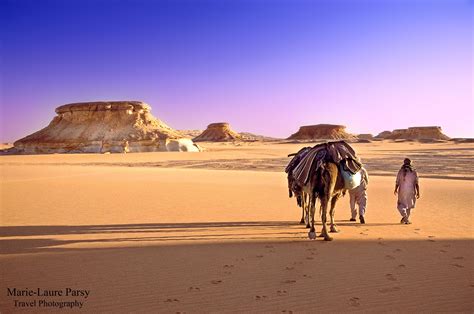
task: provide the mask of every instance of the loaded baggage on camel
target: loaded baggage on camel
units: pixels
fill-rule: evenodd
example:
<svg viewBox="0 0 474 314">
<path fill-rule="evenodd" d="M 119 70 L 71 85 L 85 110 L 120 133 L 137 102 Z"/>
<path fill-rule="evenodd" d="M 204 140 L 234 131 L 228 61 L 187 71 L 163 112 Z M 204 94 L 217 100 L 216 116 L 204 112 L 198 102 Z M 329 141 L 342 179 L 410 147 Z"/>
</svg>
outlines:
<svg viewBox="0 0 474 314">
<path fill-rule="evenodd" d="M 358 186 L 361 181 L 361 176 L 359 172 L 362 166 L 358 159 L 355 152 L 351 146 L 344 141 L 337 141 L 333 142 L 329 142 L 316 145 L 312 148 L 306 147 L 300 150 L 290 162 L 285 171 L 288 173 L 291 172 L 294 179 L 299 185 L 303 186 L 308 182 L 311 171 L 315 171 L 326 161 L 334 162 L 339 168 L 344 179 L 345 189 L 352 189 Z"/>
</svg>

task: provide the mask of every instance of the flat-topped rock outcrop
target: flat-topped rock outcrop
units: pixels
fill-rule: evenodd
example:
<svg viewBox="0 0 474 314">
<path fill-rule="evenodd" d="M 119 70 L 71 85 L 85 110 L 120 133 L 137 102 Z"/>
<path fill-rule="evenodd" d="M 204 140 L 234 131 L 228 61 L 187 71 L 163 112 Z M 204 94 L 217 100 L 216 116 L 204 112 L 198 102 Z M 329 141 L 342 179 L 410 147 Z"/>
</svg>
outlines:
<svg viewBox="0 0 474 314">
<path fill-rule="evenodd" d="M 437 126 L 426 126 L 424 127 L 410 127 L 406 129 L 396 129 L 391 132 L 387 131 L 380 133 L 377 137 L 379 138 L 396 140 L 400 139 L 413 140 L 449 140 L 450 138 L 442 132 L 441 127 Z"/>
<path fill-rule="evenodd" d="M 369 133 L 365 134 L 358 134 L 357 137 L 359 139 L 367 140 L 371 140 L 375 137 L 371 134 L 367 134 Z"/>
<path fill-rule="evenodd" d="M 377 136 L 373 137 L 376 139 L 385 139 L 389 137 L 392 133 L 392 132 L 387 130 L 382 132 L 380 132 Z"/>
<path fill-rule="evenodd" d="M 95 102 L 75 103 L 61 106 L 55 109 L 56 115 L 48 126 L 15 142 L 14 147 L 17 152 L 30 154 L 41 153 L 108 153 L 171 151 L 200 151 L 190 139 L 184 139 L 182 135 L 151 114 L 151 107 L 144 102 L 136 101 L 101 101 Z"/>
<path fill-rule="evenodd" d="M 317 125 L 301 126 L 297 132 L 291 135 L 288 139 L 299 140 L 304 140 L 327 139 L 353 139 L 357 138 L 354 135 L 350 134 L 345 131 L 346 127 L 342 125 L 322 124 Z"/>
<path fill-rule="evenodd" d="M 232 130 L 228 122 L 220 122 L 218 123 L 213 123 L 209 124 L 205 131 L 193 139 L 195 142 L 204 141 L 213 141 L 218 142 L 229 141 L 242 140 L 242 136 L 238 133 Z"/>
</svg>

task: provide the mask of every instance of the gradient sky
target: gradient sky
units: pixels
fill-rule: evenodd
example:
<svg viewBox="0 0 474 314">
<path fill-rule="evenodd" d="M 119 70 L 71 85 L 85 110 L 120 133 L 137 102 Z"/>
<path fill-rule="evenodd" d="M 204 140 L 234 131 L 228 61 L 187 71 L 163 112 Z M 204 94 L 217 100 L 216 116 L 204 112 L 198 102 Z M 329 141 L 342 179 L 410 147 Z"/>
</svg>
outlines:
<svg viewBox="0 0 474 314">
<path fill-rule="evenodd" d="M 286 138 L 302 125 L 325 123 L 344 124 L 350 133 L 373 133 L 412 126 L 440 125 L 450 137 L 474 137 L 473 70 L 473 1 L 461 0 L 364 1 L 350 0 L 317 1 L 225 0 L 206 1 L 86 0 L 0 0 L 0 60 L 1 142 L 13 141 L 46 126 L 53 117 L 55 107 L 66 103 L 101 100 L 142 100 L 151 105 L 153 114 L 176 129 L 204 129 L 210 122 L 229 121 L 235 130 Z"/>
</svg>

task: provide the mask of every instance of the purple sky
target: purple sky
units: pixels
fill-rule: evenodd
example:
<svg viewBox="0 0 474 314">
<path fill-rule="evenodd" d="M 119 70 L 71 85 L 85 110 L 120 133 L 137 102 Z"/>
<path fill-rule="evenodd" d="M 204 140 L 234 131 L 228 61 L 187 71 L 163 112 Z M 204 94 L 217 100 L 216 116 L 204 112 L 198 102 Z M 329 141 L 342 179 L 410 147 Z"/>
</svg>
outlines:
<svg viewBox="0 0 474 314">
<path fill-rule="evenodd" d="M 52 1 L 0 0 L 0 75 L 1 117 L 0 142 L 16 140 L 46 126 L 54 116 L 54 108 L 65 103 L 101 100 L 143 100 L 152 106 L 154 115 L 177 129 L 203 129 L 211 122 L 227 121 L 237 130 L 278 137 L 288 137 L 302 125 L 325 123 L 344 124 L 350 133 L 373 133 L 412 126 L 440 125 L 450 137 L 474 137 L 473 70 L 473 1 L 442 0 L 406 1 L 397 0 L 377 1 L 336 0 L 332 1 L 231 0 L 221 1 L 82 0 Z"/>
</svg>

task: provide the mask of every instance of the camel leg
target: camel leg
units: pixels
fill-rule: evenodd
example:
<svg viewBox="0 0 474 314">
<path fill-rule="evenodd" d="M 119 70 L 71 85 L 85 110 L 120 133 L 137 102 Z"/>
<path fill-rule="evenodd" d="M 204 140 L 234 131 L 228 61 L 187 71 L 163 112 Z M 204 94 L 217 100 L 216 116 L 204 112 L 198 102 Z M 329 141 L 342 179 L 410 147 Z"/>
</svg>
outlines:
<svg viewBox="0 0 474 314">
<path fill-rule="evenodd" d="M 331 201 L 330 218 L 330 232 L 335 233 L 339 232 L 336 226 L 334 217 L 335 215 L 335 206 L 337 201 L 339 197 L 338 196 L 334 196 Z"/>
<path fill-rule="evenodd" d="M 309 198 L 309 207 L 311 222 L 311 228 L 309 233 L 308 234 L 309 239 L 313 240 L 316 239 L 316 234 L 314 224 L 315 206 L 316 200 L 314 196 L 310 195 Z"/>
<path fill-rule="evenodd" d="M 300 206 L 302 209 L 302 214 L 300 222 L 300 224 L 304 224 L 305 222 L 304 215 L 305 211 L 304 210 L 304 206 L 302 198 L 303 198 L 302 194 L 301 194 L 297 196 L 297 200 L 298 206 Z"/>
<path fill-rule="evenodd" d="M 303 191 L 304 198 L 305 208 L 304 206 L 305 216 L 306 228 L 310 228 L 310 214 L 311 200 L 311 196 L 308 194 L 304 192 Z"/>
<path fill-rule="evenodd" d="M 322 227 L 322 231 L 321 236 L 325 238 L 323 239 L 327 241 L 331 241 L 334 239 L 330 236 L 329 235 L 327 229 L 327 214 L 329 202 L 326 196 L 325 197 L 321 199 L 321 209 Z"/>
</svg>

